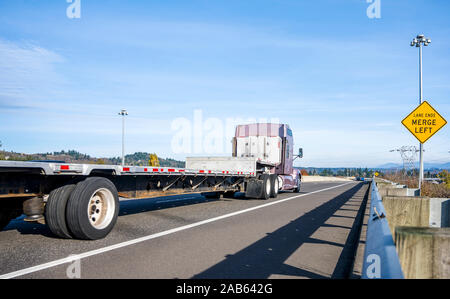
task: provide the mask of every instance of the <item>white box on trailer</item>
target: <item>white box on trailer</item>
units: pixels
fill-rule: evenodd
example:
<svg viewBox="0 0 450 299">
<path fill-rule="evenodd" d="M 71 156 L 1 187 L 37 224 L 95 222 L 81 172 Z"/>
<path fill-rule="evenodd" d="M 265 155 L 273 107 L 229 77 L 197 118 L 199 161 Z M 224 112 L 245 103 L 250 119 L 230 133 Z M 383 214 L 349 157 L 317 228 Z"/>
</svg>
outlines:
<svg viewBox="0 0 450 299">
<path fill-rule="evenodd" d="M 237 157 L 248 157 L 255 158 L 260 162 L 269 164 L 274 165 L 279 165 L 281 162 L 282 156 L 281 158 L 282 149 L 281 145 L 283 140 L 279 137 L 255 136 L 249 136 L 247 137 L 240 137 L 236 138 Z"/>
</svg>

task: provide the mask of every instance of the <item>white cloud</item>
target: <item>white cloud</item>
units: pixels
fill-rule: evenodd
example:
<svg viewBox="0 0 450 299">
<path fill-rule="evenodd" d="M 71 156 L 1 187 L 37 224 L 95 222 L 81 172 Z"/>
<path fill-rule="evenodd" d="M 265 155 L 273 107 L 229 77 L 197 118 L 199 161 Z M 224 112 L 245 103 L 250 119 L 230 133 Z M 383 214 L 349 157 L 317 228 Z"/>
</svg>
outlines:
<svg viewBox="0 0 450 299">
<path fill-rule="evenodd" d="M 64 62 L 64 58 L 58 54 L 29 42 L 14 43 L 0 39 L 0 103 L 3 108 L 33 105 L 33 100 L 37 97 L 45 97 L 46 94 L 51 94 L 54 89 L 66 82 L 63 77 L 59 75 L 55 69 L 57 64 Z"/>
</svg>

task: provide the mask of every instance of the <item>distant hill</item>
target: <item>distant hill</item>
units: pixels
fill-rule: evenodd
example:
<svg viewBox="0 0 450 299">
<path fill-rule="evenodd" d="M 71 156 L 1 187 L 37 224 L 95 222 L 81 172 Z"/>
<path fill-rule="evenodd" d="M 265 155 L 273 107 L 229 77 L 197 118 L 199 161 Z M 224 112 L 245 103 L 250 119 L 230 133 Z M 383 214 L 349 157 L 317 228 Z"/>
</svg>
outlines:
<svg viewBox="0 0 450 299">
<path fill-rule="evenodd" d="M 442 170 L 446 169 L 450 169 L 450 162 L 446 163 L 424 163 L 424 169 L 442 169 Z M 386 163 L 375 168 L 382 169 L 399 169 L 403 168 L 403 165 L 402 164 L 390 163 Z M 416 163 L 414 167 L 419 168 L 419 163 Z"/>
<path fill-rule="evenodd" d="M 450 169 L 450 162 L 443 164 L 440 165 L 441 169 Z"/>
<path fill-rule="evenodd" d="M 392 163 L 385 163 L 387 164 L 380 165 L 376 168 L 383 169 L 392 169 L 400 168 L 404 167 L 400 164 Z"/>
<path fill-rule="evenodd" d="M 114 157 L 110 158 L 106 157 L 97 158 L 74 150 L 65 151 L 63 150 L 59 152 L 46 153 L 28 154 L 21 153 L 0 151 L 0 160 L 25 161 L 60 161 L 68 163 L 91 164 L 98 164 L 121 165 L 121 157 Z M 126 165 L 140 165 L 144 166 L 148 165 L 150 153 L 141 152 L 125 155 Z M 169 158 L 163 158 L 159 157 L 160 166 L 166 167 L 185 168 L 185 162 Z"/>
</svg>

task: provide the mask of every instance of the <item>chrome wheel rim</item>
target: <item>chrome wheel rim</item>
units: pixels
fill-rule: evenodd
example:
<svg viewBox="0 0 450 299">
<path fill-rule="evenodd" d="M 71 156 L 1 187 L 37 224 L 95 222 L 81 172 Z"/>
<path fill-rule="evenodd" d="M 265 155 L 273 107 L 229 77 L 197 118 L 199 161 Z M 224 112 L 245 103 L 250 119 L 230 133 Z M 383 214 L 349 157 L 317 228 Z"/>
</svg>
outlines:
<svg viewBox="0 0 450 299">
<path fill-rule="evenodd" d="M 266 194 L 270 194 L 271 190 L 271 183 L 269 179 L 267 179 L 266 184 Z"/>
<path fill-rule="evenodd" d="M 275 183 L 274 188 L 274 193 L 277 194 L 279 190 L 279 182 L 277 177 L 274 182 Z"/>
<path fill-rule="evenodd" d="M 114 217 L 115 208 L 115 200 L 114 196 L 111 191 L 105 188 L 100 188 L 93 193 L 89 201 L 87 211 L 90 224 L 96 229 L 103 229 L 109 225 Z"/>
</svg>

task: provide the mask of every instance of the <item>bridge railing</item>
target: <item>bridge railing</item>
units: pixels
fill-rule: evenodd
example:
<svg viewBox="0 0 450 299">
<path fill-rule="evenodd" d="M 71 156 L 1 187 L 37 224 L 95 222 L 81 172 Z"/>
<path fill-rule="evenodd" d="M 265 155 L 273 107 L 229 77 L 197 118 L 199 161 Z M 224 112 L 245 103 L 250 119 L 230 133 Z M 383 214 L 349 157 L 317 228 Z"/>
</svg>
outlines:
<svg viewBox="0 0 450 299">
<path fill-rule="evenodd" d="M 404 278 L 396 248 L 388 223 L 385 210 L 378 189 L 375 179 L 373 179 L 371 185 L 371 198 L 370 211 L 367 229 L 362 278 L 367 279 L 379 278 L 384 279 L 402 279 Z"/>
</svg>

